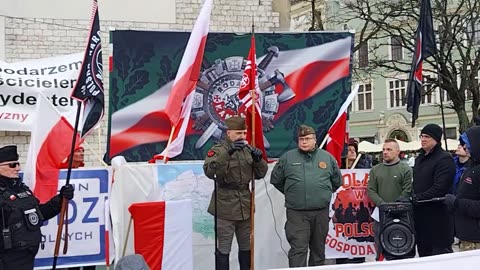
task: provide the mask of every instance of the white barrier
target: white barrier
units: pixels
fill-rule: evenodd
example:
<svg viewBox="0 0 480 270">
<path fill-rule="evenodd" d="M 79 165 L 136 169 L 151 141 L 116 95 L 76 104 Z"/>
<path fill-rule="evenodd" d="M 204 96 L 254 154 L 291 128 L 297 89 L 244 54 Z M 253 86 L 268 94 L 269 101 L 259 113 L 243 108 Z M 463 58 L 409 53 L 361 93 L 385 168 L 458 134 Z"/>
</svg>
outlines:
<svg viewBox="0 0 480 270">
<path fill-rule="evenodd" d="M 330 265 L 315 267 L 310 267 L 294 268 L 298 270 L 335 270 L 339 269 L 360 270 L 382 270 L 386 269 L 391 270 L 438 270 L 450 270 L 454 269 L 463 270 L 470 270 L 479 269 L 480 259 L 480 250 L 473 250 L 475 251 L 470 251 L 447 254 L 421 258 L 414 258 L 401 260 L 378 262 L 372 262 L 360 264 L 336 265 Z M 283 269 L 274 268 L 277 270 L 287 270 L 287 268 L 281 268 Z M 274 270 L 272 267 L 270 270 Z"/>
</svg>

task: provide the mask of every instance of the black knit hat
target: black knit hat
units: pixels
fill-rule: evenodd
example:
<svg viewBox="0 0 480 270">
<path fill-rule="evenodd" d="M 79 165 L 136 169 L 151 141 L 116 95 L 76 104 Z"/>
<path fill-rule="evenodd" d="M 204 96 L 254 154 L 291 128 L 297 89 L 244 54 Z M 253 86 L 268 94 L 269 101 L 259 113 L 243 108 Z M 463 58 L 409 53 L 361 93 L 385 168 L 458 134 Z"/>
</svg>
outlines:
<svg viewBox="0 0 480 270">
<path fill-rule="evenodd" d="M 441 141 L 442 136 L 443 132 L 441 127 L 435 124 L 428 124 L 421 130 L 421 134 L 425 134 L 431 136 L 436 142 L 440 143 Z"/>
<path fill-rule="evenodd" d="M 19 156 L 17 152 L 17 146 L 15 145 L 10 145 L 0 148 L 0 162 L 13 161 L 17 161 L 19 158 Z"/>
</svg>

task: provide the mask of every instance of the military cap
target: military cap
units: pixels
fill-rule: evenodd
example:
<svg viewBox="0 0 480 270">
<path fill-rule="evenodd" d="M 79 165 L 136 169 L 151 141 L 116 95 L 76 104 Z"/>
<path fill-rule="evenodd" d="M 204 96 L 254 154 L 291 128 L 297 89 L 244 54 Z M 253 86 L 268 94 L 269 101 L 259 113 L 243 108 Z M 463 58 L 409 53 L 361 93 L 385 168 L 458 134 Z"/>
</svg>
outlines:
<svg viewBox="0 0 480 270">
<path fill-rule="evenodd" d="M 246 124 L 245 119 L 239 116 L 234 116 L 225 120 L 225 124 L 228 130 L 246 130 L 247 128 Z"/>
<path fill-rule="evenodd" d="M 17 146 L 15 145 L 10 145 L 0 148 L 0 162 L 13 161 L 17 161 L 19 158 L 19 156 L 17 152 Z"/>
<path fill-rule="evenodd" d="M 312 134 L 316 134 L 314 129 L 312 127 L 305 125 L 300 125 L 298 131 L 298 137 L 303 137 Z"/>
</svg>

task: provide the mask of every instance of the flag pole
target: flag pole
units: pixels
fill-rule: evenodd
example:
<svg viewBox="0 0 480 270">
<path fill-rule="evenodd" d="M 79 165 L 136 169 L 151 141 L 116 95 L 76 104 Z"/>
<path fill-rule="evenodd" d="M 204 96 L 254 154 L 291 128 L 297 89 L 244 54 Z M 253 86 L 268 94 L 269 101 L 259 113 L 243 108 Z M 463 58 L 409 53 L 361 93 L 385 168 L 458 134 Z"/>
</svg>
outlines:
<svg viewBox="0 0 480 270">
<path fill-rule="evenodd" d="M 254 242 L 255 220 L 255 180 L 254 163 L 252 163 L 252 173 L 251 196 L 251 203 L 250 216 L 251 220 L 250 243 L 250 270 L 254 270 L 254 255 L 255 251 L 254 246 L 255 248 Z M 255 74 L 254 83 L 254 88 L 250 90 L 251 95 L 252 99 L 252 103 L 251 124 L 252 125 L 251 130 L 251 143 L 253 147 L 256 147 L 255 136 L 255 129 L 256 125 L 255 124 L 256 102 L 256 86 L 257 88 L 256 81 L 257 83 L 256 62 L 255 64 L 255 68 L 252 64 L 252 70 Z M 254 36 L 254 19 L 252 16 L 252 39 Z"/>
<path fill-rule="evenodd" d="M 169 147 L 172 141 L 173 135 L 175 131 L 175 126 L 173 126 L 171 130 L 171 131 L 165 150 L 165 155 L 163 156 L 163 160 L 165 164 L 168 162 L 168 153 Z"/>
<path fill-rule="evenodd" d="M 442 82 L 440 68 L 440 55 L 442 51 L 442 45 L 440 36 L 441 32 L 438 32 L 438 51 L 436 52 L 437 58 L 437 63 L 436 67 L 437 69 L 437 81 L 439 89 L 440 103 L 441 112 L 443 129 L 443 136 L 445 144 L 445 150 L 448 151 L 448 147 L 446 133 L 446 128 L 444 110 L 443 99 Z"/>
<path fill-rule="evenodd" d="M 56 269 L 59 251 L 62 232 L 63 227 L 65 219 L 65 215 L 68 209 L 68 200 L 63 197 L 61 199 L 61 209 L 59 215 L 59 222 L 57 228 L 57 232 L 54 251 L 54 256 L 53 261 L 52 270 Z M 67 172 L 66 181 L 65 185 L 68 185 L 70 182 L 73 160 L 73 154 L 75 149 L 76 139 L 78 133 L 78 129 L 81 110 L 81 101 L 77 101 L 77 109 L 74 127 L 72 141 L 68 163 L 68 167 Z M 64 247 L 64 255 L 68 248 L 68 237 L 64 237 L 65 246 Z M 68 229 L 68 220 L 65 224 L 66 232 Z"/>
<path fill-rule="evenodd" d="M 319 147 L 319 149 L 322 149 L 325 144 L 330 136 L 329 135 L 327 130 L 327 133 L 324 138 L 322 142 Z"/>
</svg>

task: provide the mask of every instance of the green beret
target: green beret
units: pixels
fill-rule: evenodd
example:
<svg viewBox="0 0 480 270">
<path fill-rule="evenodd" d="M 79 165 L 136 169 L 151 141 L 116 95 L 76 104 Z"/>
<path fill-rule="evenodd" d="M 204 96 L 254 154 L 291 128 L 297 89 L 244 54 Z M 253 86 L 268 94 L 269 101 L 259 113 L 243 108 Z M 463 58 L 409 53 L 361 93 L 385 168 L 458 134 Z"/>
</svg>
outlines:
<svg viewBox="0 0 480 270">
<path fill-rule="evenodd" d="M 314 129 L 312 127 L 305 125 L 300 125 L 298 131 L 298 137 L 303 137 L 312 134 L 316 134 Z"/>
<path fill-rule="evenodd" d="M 225 120 L 225 125 L 226 125 L 228 130 L 246 130 L 247 128 L 246 124 L 245 119 L 239 116 L 234 116 Z"/>
<path fill-rule="evenodd" d="M 18 161 L 19 157 L 18 153 L 17 152 L 17 146 L 15 145 L 10 145 L 0 148 L 0 162 L 13 161 Z"/>
</svg>

